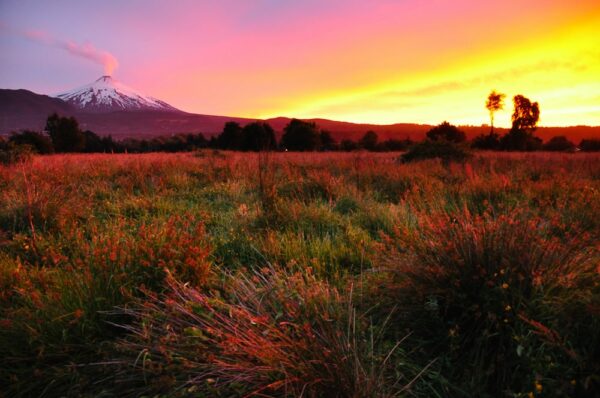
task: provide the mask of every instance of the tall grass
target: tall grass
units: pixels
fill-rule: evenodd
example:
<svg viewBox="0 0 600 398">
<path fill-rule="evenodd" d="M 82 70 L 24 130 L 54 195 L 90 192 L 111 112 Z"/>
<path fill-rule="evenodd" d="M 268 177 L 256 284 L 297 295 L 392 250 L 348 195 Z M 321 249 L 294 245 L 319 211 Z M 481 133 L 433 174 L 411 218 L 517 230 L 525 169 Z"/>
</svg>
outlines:
<svg viewBox="0 0 600 398">
<path fill-rule="evenodd" d="M 600 254 L 597 247 L 584 234 L 571 231 L 569 235 L 558 237 L 552 235 L 554 225 L 521 209 L 505 214 L 472 214 L 466 209 L 460 213 L 419 214 L 417 228 L 398 230 L 380 264 L 390 277 L 378 288 L 380 298 L 385 297 L 389 304 L 401 307 L 399 323 L 410 322 L 414 335 L 428 355 L 442 356 L 440 373 L 458 388 L 452 395 L 496 396 L 500 391 L 504 394 L 529 394 L 546 387 L 548 396 L 589 395 L 598 388 L 598 365 L 594 359 L 600 352 L 600 345 L 592 337 L 600 334 L 600 321 L 597 316 L 597 306 L 600 301 L 598 281 Z M 406 248 L 402 253 L 397 247 Z"/>
<path fill-rule="evenodd" d="M 200 284 L 206 283 L 210 275 L 207 257 L 210 252 L 205 239 L 204 229 L 201 224 L 194 226 L 177 216 L 164 223 L 145 224 L 134 228 L 122 221 L 106 232 L 92 228 L 92 234 L 88 239 L 76 229 L 70 230 L 74 235 L 38 239 L 35 248 L 29 239 L 22 242 L 23 257 L 0 259 L 1 281 L 4 289 L 0 306 L 4 326 L 0 330 L 0 355 L 3 359 L 0 368 L 0 374 L 9 395 L 32 396 L 45 393 L 55 395 L 62 391 L 80 393 L 89 379 L 81 379 L 89 370 L 86 364 L 98 361 L 110 352 L 104 342 L 119 335 L 120 331 L 107 323 L 109 319 L 102 313 L 120 305 L 125 305 L 141 295 L 140 289 L 159 292 L 165 289 L 164 280 L 167 272 L 177 275 L 180 280 Z"/>
<path fill-rule="evenodd" d="M 276 396 L 587 396 L 599 395 L 598 375 L 600 294 L 598 241 L 600 236 L 600 157 L 592 154 L 476 154 L 465 163 L 448 165 L 432 160 L 401 165 L 395 153 L 254 154 L 206 151 L 186 154 L 39 156 L 0 168 L 0 389 L 4 396 Z"/>
<path fill-rule="evenodd" d="M 401 354 L 400 342 L 382 344 L 369 319 L 357 311 L 349 294 L 344 294 L 318 279 L 307 269 L 301 272 L 289 272 L 279 268 L 266 267 L 256 271 L 228 274 L 221 290 L 203 292 L 169 279 L 170 293 L 165 296 L 151 295 L 141 308 L 122 310 L 137 320 L 134 324 L 125 326 L 132 336 L 121 343 L 119 348 L 132 354 L 120 377 L 124 390 L 133 383 L 132 395 L 139 393 L 135 381 L 153 380 L 153 390 L 198 392 L 209 395 L 213 394 L 250 396 L 363 397 L 382 397 L 396 395 L 406 389 L 411 380 L 408 376 L 416 372 L 414 365 L 396 366 Z M 399 375 L 394 371 L 402 368 L 406 375 Z"/>
</svg>

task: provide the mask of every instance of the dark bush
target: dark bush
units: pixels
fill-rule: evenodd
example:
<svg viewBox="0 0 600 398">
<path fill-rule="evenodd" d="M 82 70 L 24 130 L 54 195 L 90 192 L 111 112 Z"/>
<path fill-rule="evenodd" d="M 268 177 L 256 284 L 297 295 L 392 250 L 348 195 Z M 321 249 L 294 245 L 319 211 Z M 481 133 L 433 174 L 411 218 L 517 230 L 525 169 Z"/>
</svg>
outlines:
<svg viewBox="0 0 600 398">
<path fill-rule="evenodd" d="M 500 150 L 500 140 L 498 134 L 492 132 L 488 134 L 482 134 L 474 138 L 471 144 L 471 148 L 486 150 Z"/>
<path fill-rule="evenodd" d="M 340 145 L 340 149 L 343 151 L 353 151 L 358 149 L 359 148 L 358 144 L 354 141 L 347 139 L 345 139 L 341 141 Z"/>
<path fill-rule="evenodd" d="M 460 130 L 455 126 L 445 121 L 439 125 L 434 127 L 427 132 L 427 139 L 434 141 L 446 141 L 450 142 L 459 143 L 466 141 L 466 137 L 465 133 Z"/>
<path fill-rule="evenodd" d="M 414 142 L 408 138 L 404 140 L 391 139 L 378 143 L 377 148 L 378 151 L 386 152 L 387 151 L 403 151 L 410 147 Z"/>
<path fill-rule="evenodd" d="M 533 151 L 538 150 L 542 148 L 542 140 L 539 138 L 534 136 L 532 132 L 528 132 L 527 130 L 512 128 L 506 135 L 502 137 L 500 141 L 501 149 L 509 151 Z"/>
<path fill-rule="evenodd" d="M 574 143 L 570 141 L 564 136 L 556 136 L 552 138 L 547 142 L 543 145 L 543 149 L 549 151 L 573 151 L 576 147 Z"/>
<path fill-rule="evenodd" d="M 236 122 L 227 122 L 224 127 L 222 132 L 216 139 L 216 147 L 221 149 L 238 150 L 242 148 L 243 142 L 243 136 L 242 127 Z"/>
<path fill-rule="evenodd" d="M 54 152 L 54 148 L 51 139 L 46 135 L 42 133 L 28 130 L 25 130 L 19 133 L 14 133 L 10 136 L 9 141 L 17 146 L 22 145 L 29 145 L 32 150 L 40 154 L 49 154 Z"/>
<path fill-rule="evenodd" d="M 308 122 L 297 119 L 292 119 L 285 127 L 281 142 L 282 147 L 292 151 L 315 151 L 320 145 L 320 133 L 317 125 L 313 122 Z"/>
<path fill-rule="evenodd" d="M 53 145 L 56 152 L 80 152 L 84 150 L 85 144 L 85 134 L 80 130 L 79 125 L 76 119 L 72 117 L 62 117 L 54 113 L 48 117 L 45 130 L 47 131 L 52 140 Z"/>
<path fill-rule="evenodd" d="M 360 147 L 361 147 L 369 151 L 374 151 L 376 148 L 378 141 L 378 135 L 373 131 L 367 131 L 364 135 L 360 140 L 359 143 Z"/>
<path fill-rule="evenodd" d="M 579 147 L 582 151 L 591 152 L 596 151 L 600 151 L 600 139 L 584 139 L 580 142 Z"/>
<path fill-rule="evenodd" d="M 329 151 L 338 149 L 338 145 L 337 143 L 329 131 L 322 130 L 320 133 L 320 144 L 321 148 L 320 149 L 324 151 Z"/>
<path fill-rule="evenodd" d="M 259 151 L 273 149 L 276 147 L 276 140 L 273 128 L 267 122 L 260 122 L 256 121 L 247 125 L 243 128 L 243 145 L 241 149 L 245 151 Z"/>
<path fill-rule="evenodd" d="M 471 155 L 465 147 L 452 142 L 442 141 L 432 141 L 426 140 L 413 146 L 404 154 L 400 157 L 402 162 L 410 162 L 422 160 L 440 158 L 444 163 L 455 162 L 462 162 L 468 159 Z"/>
</svg>

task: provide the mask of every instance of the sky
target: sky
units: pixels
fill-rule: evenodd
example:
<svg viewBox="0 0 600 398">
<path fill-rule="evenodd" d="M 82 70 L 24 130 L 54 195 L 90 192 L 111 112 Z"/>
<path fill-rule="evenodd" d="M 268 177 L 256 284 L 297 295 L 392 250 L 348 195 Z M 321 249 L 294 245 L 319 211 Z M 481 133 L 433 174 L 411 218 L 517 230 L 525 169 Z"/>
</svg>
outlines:
<svg viewBox="0 0 600 398">
<path fill-rule="evenodd" d="M 88 83 L 105 74 L 183 110 L 196 113 L 256 118 L 280 117 L 319 118 L 378 124 L 402 122 L 436 124 L 445 120 L 457 124 L 480 125 L 490 123 L 484 100 L 492 89 L 507 94 L 506 108 L 495 115 L 496 126 L 509 127 L 513 95 L 521 94 L 540 104 L 542 126 L 600 125 L 600 4 L 599 0 L 507 0 L 503 1 L 429 0 L 197 0 L 161 1 L 157 0 L 53 1 L 0 0 L 0 88 L 25 88 L 42 94 L 56 94 Z"/>
</svg>

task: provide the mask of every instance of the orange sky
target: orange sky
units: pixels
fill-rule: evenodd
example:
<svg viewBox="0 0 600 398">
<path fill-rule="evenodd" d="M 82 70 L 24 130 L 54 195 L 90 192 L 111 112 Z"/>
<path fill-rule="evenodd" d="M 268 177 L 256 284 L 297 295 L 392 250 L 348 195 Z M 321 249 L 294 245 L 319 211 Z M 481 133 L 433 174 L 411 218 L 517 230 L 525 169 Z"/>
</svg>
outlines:
<svg viewBox="0 0 600 398">
<path fill-rule="evenodd" d="M 307 91 L 293 99 L 282 99 L 282 105 L 261 111 L 260 116 L 291 115 L 302 117 L 320 116 L 333 119 L 380 123 L 391 123 L 399 121 L 417 121 L 435 123 L 443 120 L 476 125 L 487 122 L 487 113 L 483 106 L 485 97 L 492 88 L 508 94 L 507 108 L 496 116 L 497 125 L 510 126 L 510 97 L 521 93 L 541 103 L 542 115 L 541 124 L 548 125 L 600 124 L 600 2 L 598 5 L 582 4 L 580 9 L 567 6 L 546 10 L 533 8 L 509 21 L 484 19 L 470 20 L 480 16 L 474 9 L 473 15 L 463 15 L 465 26 L 444 25 L 444 29 L 453 30 L 442 36 L 437 31 L 432 36 L 416 35 L 406 44 L 397 39 L 411 31 L 384 35 L 356 43 L 350 52 L 345 51 L 332 57 L 332 61 L 351 58 L 356 54 L 368 54 L 367 59 L 386 53 L 385 49 L 410 47 L 394 54 L 386 54 L 385 61 L 353 71 L 357 85 L 350 81 L 342 87 L 333 89 L 323 80 L 321 89 Z"/>
<path fill-rule="evenodd" d="M 512 95 L 522 94 L 541 104 L 541 125 L 554 126 L 583 124 L 600 125 L 600 5 L 599 1 L 543 0 L 489 2 L 485 1 L 397 0 L 360 1 L 350 0 L 263 0 L 204 2 L 183 0 L 176 2 L 147 2 L 136 0 L 124 3 L 112 0 L 95 5 L 66 1 L 59 7 L 24 1 L 0 6 L 0 22 L 79 43 L 90 43 L 118 59 L 116 79 L 189 112 L 263 118 L 276 116 L 315 117 L 380 124 L 397 122 L 479 124 L 490 122 L 483 102 L 492 88 L 507 94 L 507 108 L 496 115 L 496 125 L 509 126 Z M 102 73 L 99 67 L 55 49 L 42 49 L 40 43 L 26 44 L 2 34 L 0 41 L 5 72 L 0 79 L 2 86 L 26 87 L 39 92 L 57 92 L 92 81 Z"/>
</svg>

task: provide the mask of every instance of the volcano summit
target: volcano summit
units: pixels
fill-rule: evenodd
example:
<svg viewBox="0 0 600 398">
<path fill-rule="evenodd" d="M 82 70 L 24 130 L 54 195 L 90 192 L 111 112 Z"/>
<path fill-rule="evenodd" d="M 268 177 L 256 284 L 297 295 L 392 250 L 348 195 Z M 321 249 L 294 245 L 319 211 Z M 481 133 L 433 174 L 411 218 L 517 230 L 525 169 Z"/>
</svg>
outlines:
<svg viewBox="0 0 600 398">
<path fill-rule="evenodd" d="M 140 93 L 133 89 L 117 81 L 110 76 L 103 76 L 92 83 L 54 96 L 70 104 L 80 111 L 97 113 L 119 111 L 136 111 L 147 110 L 177 112 L 178 110 L 165 102 Z"/>
</svg>

